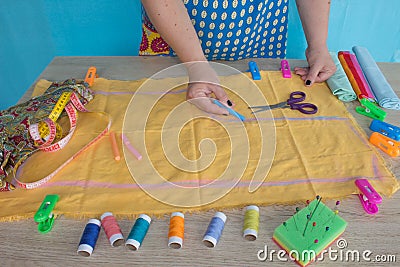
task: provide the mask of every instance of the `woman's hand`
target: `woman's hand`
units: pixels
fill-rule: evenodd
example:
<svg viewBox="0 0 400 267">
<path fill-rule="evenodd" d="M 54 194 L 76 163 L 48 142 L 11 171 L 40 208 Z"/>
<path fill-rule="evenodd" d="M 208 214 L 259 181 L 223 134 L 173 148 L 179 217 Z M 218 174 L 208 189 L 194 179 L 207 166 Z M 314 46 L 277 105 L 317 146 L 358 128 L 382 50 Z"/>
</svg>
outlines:
<svg viewBox="0 0 400 267">
<path fill-rule="evenodd" d="M 336 72 L 336 66 L 331 57 L 326 47 L 321 49 L 314 49 L 306 48 L 306 56 L 308 63 L 309 67 L 307 68 L 299 67 L 295 67 L 295 73 L 301 76 L 302 80 L 304 80 L 307 86 L 311 86 L 314 82 L 318 82 L 317 83 L 326 81 L 329 78 Z"/>
<path fill-rule="evenodd" d="M 235 105 L 229 99 L 226 93 L 220 84 L 217 74 L 207 61 L 200 61 L 196 62 L 192 62 L 184 63 L 187 69 L 189 74 L 189 85 L 187 89 L 187 100 L 195 105 L 200 109 L 207 112 L 217 114 L 223 115 L 227 115 L 230 113 L 227 110 L 218 106 L 212 102 L 212 98 L 216 99 L 226 106 L 231 108 Z"/>
</svg>

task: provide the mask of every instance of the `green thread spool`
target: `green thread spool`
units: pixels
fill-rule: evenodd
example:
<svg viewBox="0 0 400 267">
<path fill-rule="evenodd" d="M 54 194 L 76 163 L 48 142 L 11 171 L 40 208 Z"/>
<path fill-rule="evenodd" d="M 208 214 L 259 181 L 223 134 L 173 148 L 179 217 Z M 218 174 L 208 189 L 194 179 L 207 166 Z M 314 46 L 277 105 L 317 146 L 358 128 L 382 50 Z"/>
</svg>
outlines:
<svg viewBox="0 0 400 267">
<path fill-rule="evenodd" d="M 259 209 L 256 205 L 251 205 L 246 207 L 246 209 L 243 228 L 243 236 L 246 240 L 251 241 L 253 241 L 257 239 L 259 227 Z"/>
</svg>

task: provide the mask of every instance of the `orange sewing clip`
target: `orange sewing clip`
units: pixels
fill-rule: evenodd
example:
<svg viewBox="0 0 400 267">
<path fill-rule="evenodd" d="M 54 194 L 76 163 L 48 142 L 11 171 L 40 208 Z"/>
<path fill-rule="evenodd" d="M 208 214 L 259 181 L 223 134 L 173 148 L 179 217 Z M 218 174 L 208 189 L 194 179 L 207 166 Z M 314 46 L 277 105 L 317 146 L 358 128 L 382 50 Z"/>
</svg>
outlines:
<svg viewBox="0 0 400 267">
<path fill-rule="evenodd" d="M 96 67 L 92 66 L 91 65 L 88 70 L 84 81 L 90 85 L 88 86 L 92 86 L 94 82 L 94 79 L 98 77 L 97 73 L 96 72 Z"/>
<path fill-rule="evenodd" d="M 396 157 L 400 155 L 400 142 L 398 142 L 392 139 L 377 132 L 373 132 L 371 136 L 370 137 L 370 142 L 392 157 Z"/>
</svg>

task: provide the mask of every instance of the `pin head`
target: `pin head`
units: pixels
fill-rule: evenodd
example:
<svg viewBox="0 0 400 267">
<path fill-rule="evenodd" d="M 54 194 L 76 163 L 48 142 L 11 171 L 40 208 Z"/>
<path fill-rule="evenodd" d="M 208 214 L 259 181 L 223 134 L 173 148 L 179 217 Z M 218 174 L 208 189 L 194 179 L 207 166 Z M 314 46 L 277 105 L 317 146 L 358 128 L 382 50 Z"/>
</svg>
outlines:
<svg viewBox="0 0 400 267">
<path fill-rule="evenodd" d="M 340 203 L 340 201 L 336 201 L 336 205 L 337 207 Z"/>
<path fill-rule="evenodd" d="M 316 226 L 316 222 L 313 222 L 312 226 L 313 224 L 314 228 Z"/>
<path fill-rule="evenodd" d="M 307 214 L 307 219 L 310 219 L 311 215 L 309 214 Z"/>
<path fill-rule="evenodd" d="M 329 232 L 330 227 L 328 226 L 325 228 L 327 232 L 328 230 Z"/>
<path fill-rule="evenodd" d="M 318 243 L 319 241 L 320 240 L 316 239 L 315 238 L 314 243 Z"/>
<path fill-rule="evenodd" d="M 285 223 L 284 221 L 283 224 L 286 228 L 287 224 L 286 221 Z"/>
<path fill-rule="evenodd" d="M 336 210 L 334 211 L 335 215 L 339 213 L 338 212 L 340 211 Z"/>
<path fill-rule="evenodd" d="M 310 200 L 306 200 L 307 205 L 311 204 L 310 203 Z"/>
<path fill-rule="evenodd" d="M 299 210 L 299 207 L 296 207 L 296 212 L 299 212 L 300 208 Z"/>
<path fill-rule="evenodd" d="M 316 199 L 319 200 L 320 198 L 319 194 L 318 196 L 317 194 Z"/>
</svg>

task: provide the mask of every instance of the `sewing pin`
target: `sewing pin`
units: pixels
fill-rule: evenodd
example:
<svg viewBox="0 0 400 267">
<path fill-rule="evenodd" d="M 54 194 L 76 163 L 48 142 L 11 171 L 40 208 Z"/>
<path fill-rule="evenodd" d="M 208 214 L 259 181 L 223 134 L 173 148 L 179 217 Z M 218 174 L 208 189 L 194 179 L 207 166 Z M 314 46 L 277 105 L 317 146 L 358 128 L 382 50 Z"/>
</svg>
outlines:
<svg viewBox="0 0 400 267">
<path fill-rule="evenodd" d="M 313 216 L 317 209 L 322 199 L 323 198 L 318 195 L 316 197 L 316 198 L 318 201 L 314 209 L 311 214 L 311 218 Z"/>
<path fill-rule="evenodd" d="M 316 221 L 315 223 L 314 221 L 312 225 L 313 227 L 311 231 L 312 232 L 316 225 Z"/>
<path fill-rule="evenodd" d="M 285 222 L 283 222 L 283 224 L 287 231 L 289 232 L 289 230 L 287 228 L 287 223 Z"/>
<path fill-rule="evenodd" d="M 293 217 L 294 222 L 297 230 L 298 232 L 298 228 L 297 224 L 296 219 L 295 220 L 296 214 L 297 213 L 296 211 Z"/>
<path fill-rule="evenodd" d="M 329 230 L 331 228 L 328 226 L 326 226 L 324 234 L 322 237 L 323 239 L 325 235 Z"/>
<path fill-rule="evenodd" d="M 311 211 L 310 208 L 309 203 L 310 205 L 310 200 L 306 200 L 307 207 L 309 211 Z"/>
<path fill-rule="evenodd" d="M 305 233 L 308 226 L 308 224 L 311 218 L 311 215 L 309 214 L 307 214 L 307 220 L 304 231 L 303 232 L 303 238 L 305 235 Z"/>
<path fill-rule="evenodd" d="M 340 211 L 336 210 L 334 212 L 334 216 L 332 216 L 331 223 L 332 223 L 334 219 L 339 212 Z"/>
</svg>

